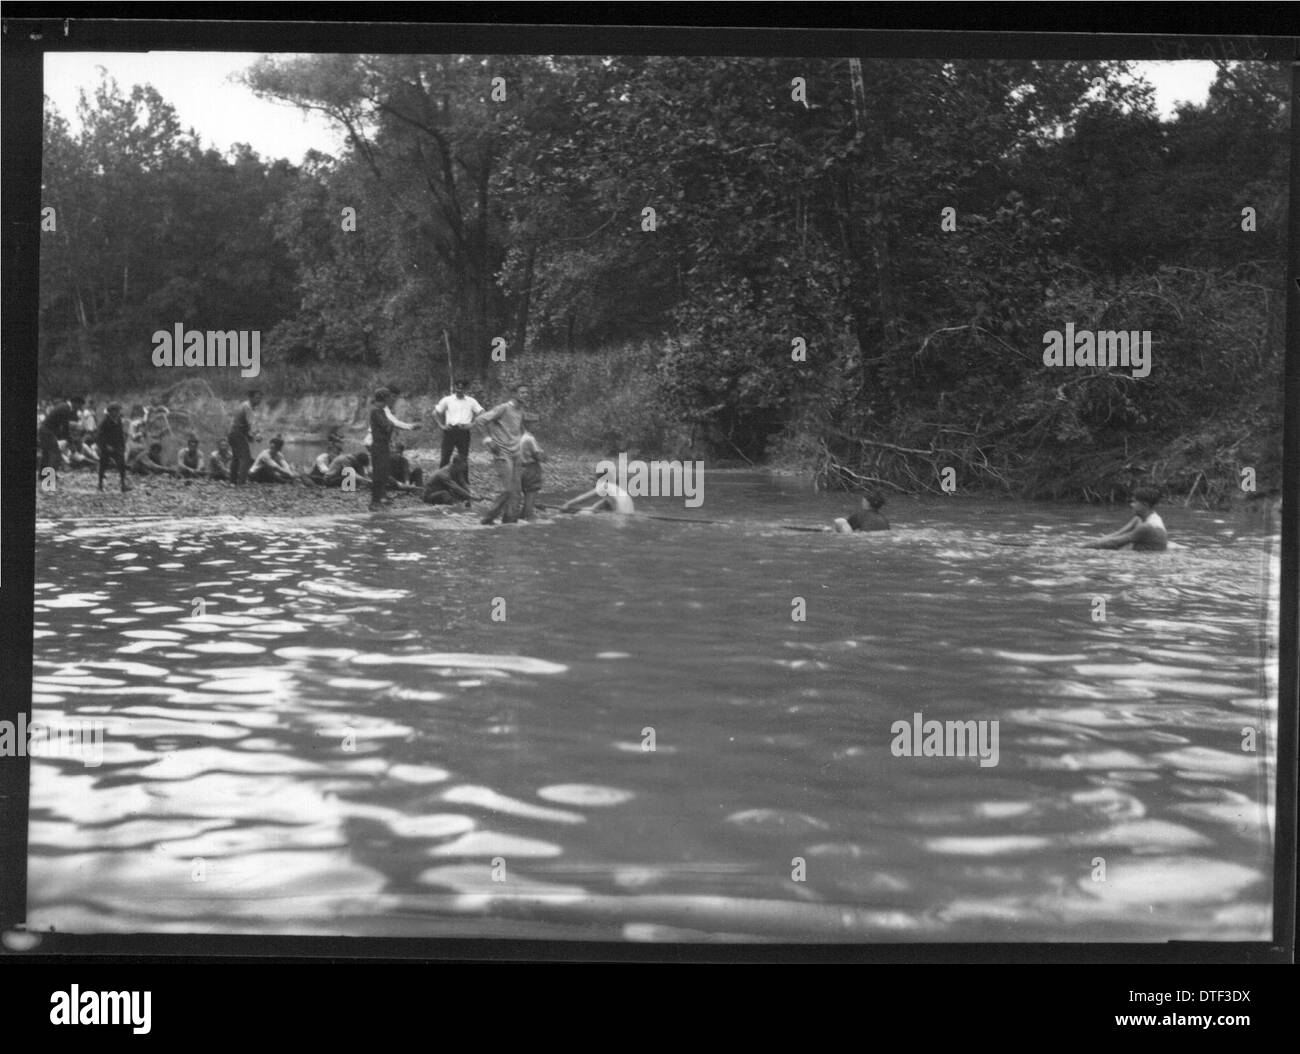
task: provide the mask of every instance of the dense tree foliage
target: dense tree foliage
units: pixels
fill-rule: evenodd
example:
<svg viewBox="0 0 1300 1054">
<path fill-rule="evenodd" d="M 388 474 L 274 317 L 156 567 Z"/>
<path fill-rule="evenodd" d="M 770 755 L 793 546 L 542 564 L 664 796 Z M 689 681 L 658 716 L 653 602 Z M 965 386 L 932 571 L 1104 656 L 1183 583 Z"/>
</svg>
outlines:
<svg viewBox="0 0 1300 1054">
<path fill-rule="evenodd" d="M 1288 79 L 1281 66 L 1225 62 L 1207 101 L 1161 121 L 1148 88 L 1118 62 L 383 55 L 262 58 L 245 76 L 256 93 L 327 114 L 348 136 L 340 157 L 311 154 L 301 166 L 203 150 L 152 88 L 104 85 L 80 106 L 80 133 L 47 112 L 45 200 L 59 215 L 42 253 L 42 378 L 46 386 L 147 382 L 148 335 L 159 326 L 263 330 L 263 360 L 286 390 L 325 390 L 364 376 L 430 389 L 446 383 L 448 344 L 456 372 L 488 378 L 494 340 L 506 342 L 509 373 L 552 351 L 571 364 L 621 345 L 650 350 L 609 360 L 639 365 L 636 379 L 598 372 L 653 412 L 605 415 L 599 441 L 617 446 L 664 440 L 669 417 L 710 451 L 755 459 L 775 452 L 810 460 L 828 485 L 875 480 L 911 489 L 935 486 L 937 469 L 955 465 L 968 483 L 1027 493 L 1095 494 L 1182 451 L 1201 460 L 1204 479 L 1246 456 L 1267 467 L 1278 438 Z M 1152 331 L 1151 375 L 1135 379 L 1127 369 L 1044 367 L 1043 334 L 1071 323 L 1080 329 Z"/>
</svg>

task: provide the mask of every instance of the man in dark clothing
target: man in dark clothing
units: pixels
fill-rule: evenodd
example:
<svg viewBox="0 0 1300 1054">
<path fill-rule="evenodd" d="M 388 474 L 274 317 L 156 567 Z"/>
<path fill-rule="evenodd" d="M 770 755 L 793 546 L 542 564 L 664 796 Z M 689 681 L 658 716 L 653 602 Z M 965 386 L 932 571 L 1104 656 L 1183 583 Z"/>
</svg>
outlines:
<svg viewBox="0 0 1300 1054">
<path fill-rule="evenodd" d="M 228 438 L 232 453 L 231 458 L 231 482 L 237 486 L 247 483 L 249 474 L 253 461 L 250 444 L 261 437 L 253 431 L 252 422 L 254 411 L 261 401 L 261 392 L 255 389 L 249 391 L 247 400 L 241 404 L 236 413 Z"/>
<path fill-rule="evenodd" d="M 39 468 L 43 470 L 48 467 L 57 470 L 62 466 L 62 454 L 59 447 L 59 440 L 70 440 L 69 428 L 77 419 L 85 400 L 80 396 L 75 396 L 69 401 L 62 402 L 53 408 L 45 417 L 38 430 L 38 441 L 40 454 Z"/>
<path fill-rule="evenodd" d="M 372 466 L 372 477 L 370 509 L 375 510 L 381 508 L 381 502 L 386 503 L 392 500 L 386 497 L 391 473 L 391 437 L 393 429 L 414 430 L 421 426 L 417 423 L 405 423 L 394 417 L 389 406 L 389 401 L 393 398 L 388 389 L 380 388 L 374 395 L 369 421 L 372 439 L 370 455 Z"/>
<path fill-rule="evenodd" d="M 122 417 L 122 408 L 120 403 L 113 403 L 108 406 L 105 417 L 98 427 L 97 442 L 100 454 L 98 477 L 98 489 L 103 492 L 106 470 L 111 460 L 116 466 L 119 472 L 121 491 L 125 492 L 130 489 L 126 481 L 126 431 Z"/>
</svg>

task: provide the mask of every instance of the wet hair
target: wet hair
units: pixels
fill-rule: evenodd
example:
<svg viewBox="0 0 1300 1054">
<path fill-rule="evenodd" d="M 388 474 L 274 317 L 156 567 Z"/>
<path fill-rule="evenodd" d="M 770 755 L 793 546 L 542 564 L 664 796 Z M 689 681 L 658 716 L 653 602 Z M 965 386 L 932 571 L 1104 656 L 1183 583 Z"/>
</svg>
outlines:
<svg viewBox="0 0 1300 1054">
<path fill-rule="evenodd" d="M 863 496 L 863 501 L 874 511 L 878 511 L 887 502 L 882 493 L 876 490 L 867 491 Z"/>
<path fill-rule="evenodd" d="M 1142 487 L 1135 489 L 1132 493 L 1131 498 L 1148 506 L 1153 507 L 1158 504 L 1162 497 L 1162 492 L 1157 487 Z"/>
</svg>

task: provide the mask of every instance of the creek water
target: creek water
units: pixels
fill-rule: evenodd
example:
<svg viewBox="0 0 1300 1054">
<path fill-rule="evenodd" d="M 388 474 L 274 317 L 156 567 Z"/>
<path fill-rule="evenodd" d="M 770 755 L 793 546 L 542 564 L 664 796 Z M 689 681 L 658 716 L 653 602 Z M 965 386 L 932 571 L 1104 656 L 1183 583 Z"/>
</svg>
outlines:
<svg viewBox="0 0 1300 1054">
<path fill-rule="evenodd" d="M 1118 526 L 1125 511 L 1072 505 L 900 499 L 885 507 L 894 531 L 852 536 L 788 531 L 781 524 L 826 524 L 853 504 L 757 473 L 710 473 L 700 509 L 666 497 L 637 502 L 646 512 L 722 523 L 588 515 L 497 529 L 433 509 L 295 520 L 221 519 L 38 524 L 34 720 L 102 723 L 102 756 L 32 758 L 28 887 L 30 928 L 67 931 L 545 937 L 648 940 L 1129 941 L 1270 939 L 1276 665 L 1277 538 L 1227 514 L 1163 509 L 1172 536 L 1188 548 L 1155 555 L 1077 549 L 1077 542 Z M 897 756 L 894 724 L 920 720 L 997 722 L 998 758 Z"/>
</svg>

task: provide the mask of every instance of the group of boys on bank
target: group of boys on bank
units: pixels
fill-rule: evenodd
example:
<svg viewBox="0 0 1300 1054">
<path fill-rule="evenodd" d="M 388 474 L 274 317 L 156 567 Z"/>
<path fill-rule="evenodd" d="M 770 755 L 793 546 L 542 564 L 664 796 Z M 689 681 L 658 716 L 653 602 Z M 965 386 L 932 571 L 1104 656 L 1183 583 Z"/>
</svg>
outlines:
<svg viewBox="0 0 1300 1054">
<path fill-rule="evenodd" d="M 442 432 L 441 462 L 426 483 L 421 469 L 412 465 L 395 433 L 420 429 L 421 424 L 404 422 L 394 415 L 395 394 L 384 387 L 373 393 L 365 451 L 349 454 L 343 451 L 343 437 L 336 431 L 329 436 L 328 446 L 305 475 L 297 473 L 283 454 L 284 440 L 277 436 L 254 458 L 252 445 L 261 438 L 253 426 L 262 393 L 252 389 L 237 410 L 228 434 L 205 459 L 197 437 L 191 434 L 172 465 L 164 464 L 162 443 L 143 441 L 144 420 L 124 422 L 121 403 L 112 403 L 98 422 L 80 395 L 57 404 L 38 417 L 38 467 L 58 470 L 86 465 L 98 468 L 100 491 L 110 465 L 117 468 L 122 491 L 129 490 L 125 473 L 225 480 L 234 484 L 303 482 L 329 487 L 344 487 L 349 481 L 369 487 L 371 510 L 390 503 L 389 490 L 416 492 L 430 505 L 465 504 L 475 500 L 469 489 L 468 467 L 472 429 L 477 422 L 486 430 L 484 443 L 492 456 L 501 491 L 481 522 L 513 522 L 534 517 L 536 496 L 541 489 L 544 452 L 525 425 L 526 386 L 519 385 L 508 400 L 486 411 L 468 392 L 464 379 L 435 406 L 434 417 Z"/>
</svg>

